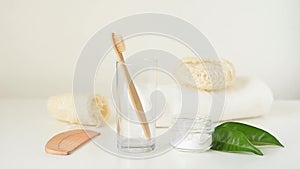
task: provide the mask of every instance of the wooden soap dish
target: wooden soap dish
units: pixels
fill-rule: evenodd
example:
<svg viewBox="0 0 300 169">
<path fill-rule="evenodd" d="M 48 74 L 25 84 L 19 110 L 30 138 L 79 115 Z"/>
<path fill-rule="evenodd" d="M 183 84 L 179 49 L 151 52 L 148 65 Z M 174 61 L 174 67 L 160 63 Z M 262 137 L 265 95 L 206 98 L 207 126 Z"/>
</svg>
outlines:
<svg viewBox="0 0 300 169">
<path fill-rule="evenodd" d="M 94 137 L 100 135 L 100 133 L 94 131 L 88 130 L 76 129 L 78 130 L 73 130 L 64 132 L 56 135 L 49 140 L 45 146 L 45 149 L 46 153 L 60 155 L 68 155 L 73 151 Z"/>
</svg>

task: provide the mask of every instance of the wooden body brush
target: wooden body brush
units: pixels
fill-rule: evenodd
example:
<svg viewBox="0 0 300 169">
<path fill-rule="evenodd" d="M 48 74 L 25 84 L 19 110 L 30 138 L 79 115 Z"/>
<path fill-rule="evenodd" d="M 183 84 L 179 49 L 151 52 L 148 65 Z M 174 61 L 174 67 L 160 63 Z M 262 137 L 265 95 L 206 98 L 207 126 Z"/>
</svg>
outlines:
<svg viewBox="0 0 300 169">
<path fill-rule="evenodd" d="M 126 51 L 124 42 L 121 36 L 122 35 L 120 35 L 113 33 L 112 34 L 112 39 L 115 51 L 118 57 L 118 61 L 122 63 L 121 65 L 120 65 L 123 70 L 126 81 L 127 81 L 129 93 L 134 108 L 140 123 L 143 129 L 145 135 L 147 139 L 151 139 L 151 134 L 145 113 L 138 94 L 136 90 L 135 86 L 131 78 L 127 68 L 125 64 L 124 58 L 122 52 Z"/>
</svg>

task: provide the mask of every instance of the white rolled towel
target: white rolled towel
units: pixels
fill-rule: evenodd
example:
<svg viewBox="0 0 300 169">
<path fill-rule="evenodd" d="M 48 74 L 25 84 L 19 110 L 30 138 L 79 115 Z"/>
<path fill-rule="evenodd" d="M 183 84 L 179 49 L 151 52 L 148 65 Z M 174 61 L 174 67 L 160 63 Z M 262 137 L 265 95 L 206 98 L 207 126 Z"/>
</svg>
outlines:
<svg viewBox="0 0 300 169">
<path fill-rule="evenodd" d="M 247 77 L 238 77 L 233 85 L 225 90 L 225 98 L 223 110 L 219 119 L 213 119 L 216 120 L 226 120 L 247 118 L 256 117 L 264 115 L 268 113 L 271 107 L 273 100 L 273 96 L 272 92 L 268 86 L 262 81 L 258 79 Z M 200 92 L 199 107 L 199 113 L 205 113 L 209 112 L 212 102 L 212 97 L 210 93 L 203 91 Z M 220 92 L 219 90 L 214 92 Z"/>
<path fill-rule="evenodd" d="M 273 100 L 273 94 L 269 87 L 262 81 L 256 78 L 244 77 L 237 77 L 233 85 L 225 89 L 225 97 L 223 111 L 219 113 L 221 116 L 214 119 L 214 121 L 248 118 L 256 117 L 264 115 L 268 113 L 271 107 Z M 106 116 L 110 114 L 108 108 L 111 107 L 112 114 L 116 114 L 114 106 L 110 101 L 106 102 L 101 96 L 98 100 L 102 103 L 95 106 L 93 97 L 82 95 L 83 96 L 78 96 L 79 100 L 77 100 L 80 110 L 75 111 L 73 96 L 71 93 L 50 97 L 48 101 L 48 109 L 56 119 L 73 123 L 79 123 L 89 125 L 96 125 L 102 122 L 102 117 L 99 118 L 99 111 Z M 156 122 L 157 127 L 169 127 L 173 117 L 178 115 L 181 111 L 181 96 L 179 86 L 175 84 L 164 84 L 157 87 L 164 94 L 166 101 L 165 107 L 163 111 Z M 198 114 L 210 114 L 213 100 L 212 96 L 212 92 L 218 94 L 222 90 L 207 92 L 208 91 L 198 90 L 193 88 L 192 91 L 198 92 Z M 141 94 L 150 95 L 151 91 L 147 91 Z M 143 103 L 146 109 L 149 106 L 145 103 Z M 147 100 L 148 103 L 151 100 Z"/>
<path fill-rule="evenodd" d="M 268 113 L 271 107 L 273 100 L 273 96 L 272 92 L 268 86 L 264 82 L 260 80 L 255 78 L 245 77 L 237 77 L 234 84 L 226 89 L 225 90 L 225 97 L 223 111 L 217 113 L 221 115 L 214 116 L 214 121 L 225 120 L 248 118 L 256 117 L 264 115 Z M 167 87 L 168 91 L 164 92 L 167 99 L 166 108 L 164 111 L 164 116 L 157 121 L 157 127 L 166 127 L 170 126 L 171 122 L 171 117 L 177 115 L 175 114 L 180 113 L 181 105 L 173 103 L 178 102 L 181 100 L 173 94 L 176 94 L 176 90 L 175 85 L 171 85 Z M 215 95 L 223 91 L 215 91 L 210 92 L 192 89 L 199 93 L 198 114 L 208 114 L 211 112 L 211 108 L 213 100 L 212 96 L 212 92 L 215 92 Z M 172 86 L 174 86 L 174 90 L 172 90 Z"/>
</svg>

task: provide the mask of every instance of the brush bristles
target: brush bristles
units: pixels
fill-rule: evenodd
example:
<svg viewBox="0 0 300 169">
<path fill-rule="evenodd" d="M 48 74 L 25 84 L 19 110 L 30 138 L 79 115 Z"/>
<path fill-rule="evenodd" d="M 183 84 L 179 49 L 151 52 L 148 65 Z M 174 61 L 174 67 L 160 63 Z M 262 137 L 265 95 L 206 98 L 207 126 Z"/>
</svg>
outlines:
<svg viewBox="0 0 300 169">
<path fill-rule="evenodd" d="M 112 37 L 114 44 L 116 48 L 119 52 L 124 52 L 126 49 L 125 44 L 121 35 L 114 33 L 112 33 Z"/>
</svg>

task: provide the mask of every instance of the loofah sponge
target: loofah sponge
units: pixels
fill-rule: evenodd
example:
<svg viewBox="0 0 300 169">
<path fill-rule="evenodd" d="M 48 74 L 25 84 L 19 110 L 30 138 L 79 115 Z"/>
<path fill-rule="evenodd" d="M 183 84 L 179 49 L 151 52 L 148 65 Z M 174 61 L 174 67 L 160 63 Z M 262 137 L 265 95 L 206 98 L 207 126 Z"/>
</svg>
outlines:
<svg viewBox="0 0 300 169">
<path fill-rule="evenodd" d="M 208 91 L 217 90 L 226 88 L 230 86 L 234 83 L 235 77 L 235 72 L 233 64 L 228 61 L 223 59 L 219 60 L 202 60 L 198 58 L 194 57 L 184 57 L 181 62 L 176 68 L 175 72 L 177 77 L 179 78 L 180 82 L 186 86 L 195 88 Z"/>
<path fill-rule="evenodd" d="M 109 106 L 107 100 L 102 96 L 98 94 L 94 95 L 83 95 L 85 94 L 78 95 L 74 95 L 71 93 L 64 94 L 53 96 L 48 99 L 48 111 L 51 112 L 52 116 L 58 120 L 70 123 L 86 125 L 95 125 L 99 126 L 103 124 L 103 120 L 107 119 L 110 114 Z"/>
</svg>

